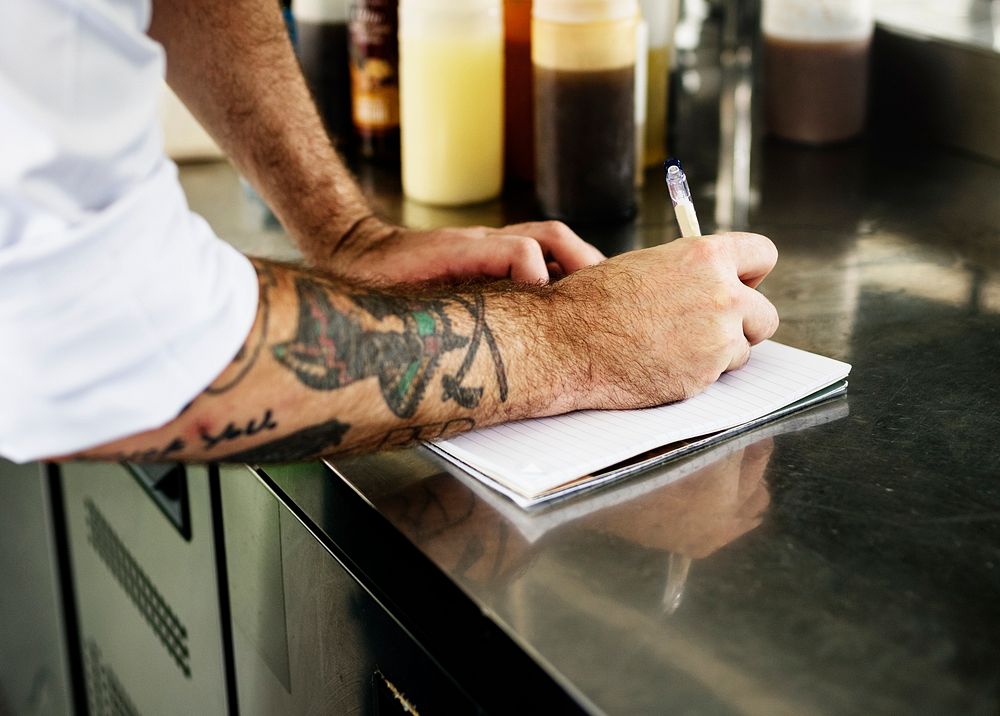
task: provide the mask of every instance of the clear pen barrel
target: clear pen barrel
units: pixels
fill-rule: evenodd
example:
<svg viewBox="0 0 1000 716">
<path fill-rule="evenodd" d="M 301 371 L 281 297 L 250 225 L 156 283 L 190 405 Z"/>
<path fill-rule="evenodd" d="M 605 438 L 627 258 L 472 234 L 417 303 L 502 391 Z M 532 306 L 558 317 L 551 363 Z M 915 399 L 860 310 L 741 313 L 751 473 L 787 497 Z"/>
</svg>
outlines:
<svg viewBox="0 0 1000 716">
<path fill-rule="evenodd" d="M 672 165 L 667 168 L 666 177 L 666 182 L 673 204 L 691 204 L 692 200 L 690 191 L 684 171 L 678 165 Z"/>
</svg>

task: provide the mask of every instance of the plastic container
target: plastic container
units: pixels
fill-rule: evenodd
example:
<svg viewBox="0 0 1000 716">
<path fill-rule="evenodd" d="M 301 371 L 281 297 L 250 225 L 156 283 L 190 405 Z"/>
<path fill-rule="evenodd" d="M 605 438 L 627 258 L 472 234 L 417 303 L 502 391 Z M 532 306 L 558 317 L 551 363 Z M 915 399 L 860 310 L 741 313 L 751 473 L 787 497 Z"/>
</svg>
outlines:
<svg viewBox="0 0 1000 716">
<path fill-rule="evenodd" d="M 531 54 L 531 20 L 532 0 L 504 0 L 505 49 L 505 164 L 507 177 L 529 183 L 534 177 L 533 88 Z"/>
<path fill-rule="evenodd" d="M 873 29 L 872 0 L 764 0 L 762 18 L 765 53 L 765 101 L 767 128 L 773 134 L 784 139 L 811 144 L 824 144 L 850 139 L 862 131 L 866 121 L 870 48 Z"/>
<path fill-rule="evenodd" d="M 350 68 L 352 99 L 352 118 L 361 156 L 383 162 L 396 162 L 399 158 L 400 124 L 398 62 L 398 25 L 396 0 L 355 0 L 350 3 L 349 24 L 350 46 Z"/>
<path fill-rule="evenodd" d="M 636 144 L 635 77 L 638 6 L 635 0 L 535 0 L 533 8 L 532 45 L 534 80 L 536 157 L 536 191 L 544 214 L 575 223 L 601 223 L 619 221 L 630 217 L 635 211 Z"/>
<path fill-rule="evenodd" d="M 400 0 L 399 17 L 402 160 L 402 180 L 405 196 L 417 201 L 437 205 L 459 205 L 485 201 L 499 196 L 503 178 L 503 24 L 500 0 Z"/>
<path fill-rule="evenodd" d="M 644 19 L 640 19 L 636 28 L 636 50 L 637 56 L 634 75 L 635 81 L 635 93 L 634 98 L 636 127 L 635 132 L 636 161 L 635 166 L 635 184 L 638 189 L 644 182 L 644 167 L 643 158 L 646 152 L 646 138 L 648 116 L 647 89 L 649 83 L 648 64 L 649 27 Z"/>
<path fill-rule="evenodd" d="M 643 141 L 644 153 L 641 161 L 644 167 L 661 167 L 668 156 L 667 145 L 667 125 L 669 113 L 668 92 L 670 80 L 671 60 L 674 49 L 674 35 L 679 9 L 679 0 L 640 0 L 641 11 L 649 29 L 646 60 L 647 68 L 647 81 L 645 86 L 646 108 L 645 136 Z"/>
<path fill-rule="evenodd" d="M 328 133 L 336 147 L 343 149 L 349 146 L 353 137 L 348 49 L 348 0 L 295 0 L 293 8 L 297 31 L 297 50 L 304 74 Z"/>
</svg>

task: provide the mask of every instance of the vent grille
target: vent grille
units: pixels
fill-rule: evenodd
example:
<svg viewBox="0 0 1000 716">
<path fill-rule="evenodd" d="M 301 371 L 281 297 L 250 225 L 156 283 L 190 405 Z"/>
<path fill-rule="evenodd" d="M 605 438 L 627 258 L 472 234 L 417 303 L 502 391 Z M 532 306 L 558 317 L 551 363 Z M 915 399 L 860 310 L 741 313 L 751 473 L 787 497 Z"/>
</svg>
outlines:
<svg viewBox="0 0 1000 716">
<path fill-rule="evenodd" d="M 90 544 L 132 601 L 185 676 L 190 678 L 191 674 L 189 649 L 187 642 L 187 629 L 168 604 L 93 502 L 87 498 L 85 505 Z"/>
<path fill-rule="evenodd" d="M 110 666 L 102 662 L 100 650 L 93 640 L 88 640 L 85 659 L 85 675 L 87 687 L 89 712 L 95 716 L 140 716 L 140 713 L 119 679 Z"/>
</svg>

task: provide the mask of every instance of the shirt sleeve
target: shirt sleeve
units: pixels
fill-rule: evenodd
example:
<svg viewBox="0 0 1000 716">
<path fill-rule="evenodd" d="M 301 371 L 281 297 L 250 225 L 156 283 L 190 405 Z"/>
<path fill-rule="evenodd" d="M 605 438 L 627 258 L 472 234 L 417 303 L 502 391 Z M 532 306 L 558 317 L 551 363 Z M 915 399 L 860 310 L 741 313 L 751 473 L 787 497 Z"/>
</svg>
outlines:
<svg viewBox="0 0 1000 716">
<path fill-rule="evenodd" d="M 30 3 L 6 3 L 0 10 L 0 194 L 0 455 L 19 462 L 71 453 L 165 424 L 213 381 L 235 356 L 253 325 L 258 297 L 256 271 L 246 258 L 215 235 L 204 220 L 190 212 L 177 179 L 177 168 L 164 156 L 156 110 L 163 74 L 163 50 L 141 32 L 148 19 L 148 3 L 93 0 L 71 12 L 61 0 L 34 0 Z M 17 33 L 12 27 L 43 27 L 38 33 Z"/>
</svg>

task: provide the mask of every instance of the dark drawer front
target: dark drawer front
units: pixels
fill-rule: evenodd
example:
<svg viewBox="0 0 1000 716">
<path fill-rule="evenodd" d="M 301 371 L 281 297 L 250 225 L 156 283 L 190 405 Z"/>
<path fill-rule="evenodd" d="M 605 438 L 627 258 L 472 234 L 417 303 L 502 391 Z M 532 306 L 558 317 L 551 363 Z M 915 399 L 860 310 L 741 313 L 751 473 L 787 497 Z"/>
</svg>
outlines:
<svg viewBox="0 0 1000 716">
<path fill-rule="evenodd" d="M 396 713 L 445 714 L 477 713 L 477 708 L 412 637 L 320 542 L 246 469 L 223 470 L 221 484 L 239 707 L 242 714 L 392 714 Z"/>
</svg>

